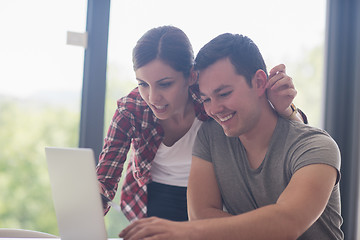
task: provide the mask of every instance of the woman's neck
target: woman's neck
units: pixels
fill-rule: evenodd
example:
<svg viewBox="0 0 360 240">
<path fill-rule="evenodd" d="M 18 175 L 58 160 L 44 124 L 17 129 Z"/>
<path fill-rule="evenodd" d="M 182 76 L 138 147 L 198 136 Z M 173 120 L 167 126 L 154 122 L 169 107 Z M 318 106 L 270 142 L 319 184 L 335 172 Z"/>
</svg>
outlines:
<svg viewBox="0 0 360 240">
<path fill-rule="evenodd" d="M 173 117 L 164 120 L 160 120 L 160 124 L 163 128 L 165 133 L 163 143 L 167 146 L 171 146 L 188 132 L 192 125 L 196 116 L 195 114 L 194 105 L 192 101 L 188 101 L 184 109 L 183 113 L 174 115 Z"/>
</svg>

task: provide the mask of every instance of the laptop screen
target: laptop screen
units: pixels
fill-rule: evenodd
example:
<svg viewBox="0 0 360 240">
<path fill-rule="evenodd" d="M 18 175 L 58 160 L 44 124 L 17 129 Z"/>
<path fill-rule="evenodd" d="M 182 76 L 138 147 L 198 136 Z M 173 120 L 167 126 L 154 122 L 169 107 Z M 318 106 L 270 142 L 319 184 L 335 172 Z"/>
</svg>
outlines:
<svg viewBox="0 0 360 240">
<path fill-rule="evenodd" d="M 66 148 L 46 147 L 45 150 L 51 186 L 54 205 L 57 219 L 60 236 L 62 240 L 73 239 L 92 239 L 96 240 L 107 239 L 107 236 L 103 213 L 102 202 L 99 192 L 99 187 L 95 170 L 95 159 L 92 149 L 80 148 Z"/>
</svg>

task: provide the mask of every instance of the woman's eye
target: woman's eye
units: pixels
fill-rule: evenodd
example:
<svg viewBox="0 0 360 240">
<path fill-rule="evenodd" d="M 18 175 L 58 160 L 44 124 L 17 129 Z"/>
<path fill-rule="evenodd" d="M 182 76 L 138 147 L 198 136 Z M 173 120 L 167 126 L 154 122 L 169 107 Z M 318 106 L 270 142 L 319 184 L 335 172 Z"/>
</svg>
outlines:
<svg viewBox="0 0 360 240">
<path fill-rule="evenodd" d="M 160 83 L 159 86 L 165 88 L 171 86 L 173 82 L 168 82 L 164 83 Z"/>
<path fill-rule="evenodd" d="M 148 84 L 144 82 L 138 82 L 138 86 L 144 87 L 148 86 Z"/>
</svg>

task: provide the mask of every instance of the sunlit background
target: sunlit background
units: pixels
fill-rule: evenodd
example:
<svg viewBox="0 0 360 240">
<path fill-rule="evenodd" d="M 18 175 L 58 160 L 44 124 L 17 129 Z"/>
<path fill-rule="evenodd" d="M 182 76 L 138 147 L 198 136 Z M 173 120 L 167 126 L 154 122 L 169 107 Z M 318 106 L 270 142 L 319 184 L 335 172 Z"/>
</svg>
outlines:
<svg viewBox="0 0 360 240">
<path fill-rule="evenodd" d="M 66 31 L 85 32 L 87 0 L 0 0 L 0 6 L 0 168 L 0 227 L 24 228 L 58 234 L 44 152 L 44 147 L 50 145 L 76 147 L 78 143 L 81 95 L 83 73 L 84 51 L 83 47 L 66 45 Z M 293 78 L 298 94 L 294 103 L 307 114 L 311 125 L 322 127 L 323 70 L 326 4 L 325 0 L 314 1 L 310 0 L 295 1 L 283 0 L 255 0 L 251 1 L 231 0 L 214 1 L 208 0 L 184 0 L 180 1 L 158 0 L 112 0 L 111 5 L 108 55 L 105 130 L 115 109 L 117 99 L 136 87 L 131 59 L 131 52 L 138 38 L 145 32 L 151 28 L 163 25 L 173 25 L 183 29 L 192 42 L 195 53 L 212 38 L 224 32 L 240 33 L 251 37 L 259 47 L 267 64 L 268 70 L 280 63 L 286 64 L 288 74 Z M 106 218 L 109 237 L 116 237 L 118 233 L 127 223 L 117 212 L 110 212 Z"/>
</svg>

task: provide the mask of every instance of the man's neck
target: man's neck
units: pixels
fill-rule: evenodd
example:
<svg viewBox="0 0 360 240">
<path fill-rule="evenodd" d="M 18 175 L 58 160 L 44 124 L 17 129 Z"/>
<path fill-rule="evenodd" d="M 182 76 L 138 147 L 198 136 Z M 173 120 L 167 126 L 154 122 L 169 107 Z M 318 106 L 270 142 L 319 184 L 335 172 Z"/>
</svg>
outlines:
<svg viewBox="0 0 360 240">
<path fill-rule="evenodd" d="M 264 108 L 262 112 L 258 122 L 252 130 L 247 133 L 240 136 L 238 136 L 246 150 L 247 155 L 250 166 L 254 169 L 258 168 L 264 159 L 265 156 L 277 123 L 278 118 L 276 114 L 273 109 L 269 106 Z"/>
</svg>

